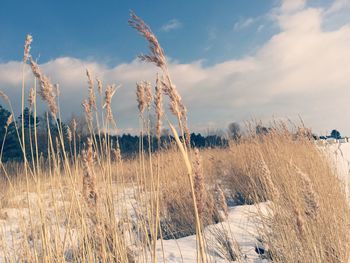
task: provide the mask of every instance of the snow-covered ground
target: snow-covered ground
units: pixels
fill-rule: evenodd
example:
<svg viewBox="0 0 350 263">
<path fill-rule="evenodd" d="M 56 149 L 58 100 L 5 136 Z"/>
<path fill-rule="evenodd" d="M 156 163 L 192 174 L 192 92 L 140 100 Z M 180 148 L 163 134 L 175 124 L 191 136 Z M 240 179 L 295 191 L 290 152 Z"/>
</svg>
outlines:
<svg viewBox="0 0 350 263">
<path fill-rule="evenodd" d="M 262 260 L 255 251 L 255 248 L 258 243 L 257 239 L 258 235 L 257 230 L 257 226 L 258 222 L 256 220 L 258 213 L 265 213 L 268 205 L 267 203 L 262 203 L 257 206 L 252 205 L 237 206 L 230 209 L 228 218 L 225 222 L 209 226 L 205 230 L 205 237 L 207 241 L 208 253 L 208 258 L 210 258 L 210 262 L 231 262 L 225 257 L 225 253 L 217 240 L 219 234 L 222 238 L 226 234 L 233 242 L 237 242 L 237 246 L 240 250 L 241 258 L 241 262 L 267 262 L 267 260 Z M 163 259 L 163 253 L 161 247 L 160 240 L 158 243 L 158 256 L 159 262 L 172 262 L 170 263 L 181 262 L 197 263 L 196 256 L 197 252 L 196 247 L 196 236 L 190 236 L 174 240 L 164 240 L 164 247 L 165 261 Z"/>
<path fill-rule="evenodd" d="M 258 223 L 256 220 L 258 212 L 267 211 L 268 207 L 268 203 L 262 203 L 258 205 L 235 206 L 229 209 L 229 215 L 225 222 L 209 226 L 205 228 L 205 237 L 208 249 L 208 257 L 211 262 L 229 262 L 225 257 L 226 251 L 219 244 L 218 239 L 226 234 L 233 244 L 236 243 L 240 250 L 241 262 L 267 262 L 267 259 L 261 259 L 254 249 L 258 243 Z M 46 196 L 39 197 L 34 193 L 29 193 L 29 195 L 23 194 L 15 197 L 8 201 L 8 207 L 0 210 L 0 263 L 5 262 L 6 253 L 10 253 L 11 257 L 17 253 L 23 243 L 23 232 L 24 226 L 28 223 L 29 213 L 26 202 L 31 202 L 33 207 Z M 157 246 L 157 252 L 158 262 L 184 262 L 189 263 L 196 262 L 197 253 L 196 242 L 196 236 L 194 235 L 174 240 L 164 240 L 162 245 L 159 239 Z M 346 185 L 346 192 L 349 198 L 349 183 L 350 143 L 334 142 L 336 143 L 327 143 L 319 147 L 326 154 L 336 170 L 338 175 L 343 179 Z M 53 213 L 61 206 L 69 207 L 64 200 L 55 202 L 55 208 L 48 206 L 48 214 Z M 127 210 L 131 210 L 136 206 L 136 201 L 130 191 L 128 201 L 131 204 L 125 203 Z M 56 224 L 62 226 L 57 229 L 56 234 L 63 239 L 66 233 L 63 222 L 56 222 Z M 76 234 L 73 229 L 69 234 L 70 238 L 66 247 L 73 246 L 74 241 Z M 16 206 L 22 203 L 22 207 Z"/>
<path fill-rule="evenodd" d="M 336 171 L 336 174 L 343 180 L 345 187 L 345 191 L 348 201 L 350 201 L 350 142 L 346 142 L 336 141 L 332 143 L 327 143 L 320 147 L 320 149 L 323 149 L 329 160 L 333 166 Z"/>
<path fill-rule="evenodd" d="M 231 244 L 239 250 L 233 252 L 240 254 L 242 262 L 264 262 L 255 251 L 255 248 L 258 243 L 257 239 L 258 235 L 256 218 L 258 213 L 267 213 L 268 203 L 262 203 L 258 205 L 235 206 L 229 209 L 227 220 L 224 222 L 206 227 L 204 231 L 208 254 L 208 259 L 212 262 L 228 262 L 229 252 L 224 245 L 220 245 L 220 238 L 225 241 L 230 240 Z M 47 194 L 40 197 L 34 193 L 27 194 L 23 193 L 16 196 L 8 201 L 8 208 L 4 208 L 0 210 L 0 215 L 2 219 L 0 221 L 0 263 L 7 262 L 4 258 L 9 258 L 13 259 L 18 257 L 21 249 L 30 237 L 30 233 L 24 234 L 31 218 L 31 224 L 40 226 L 41 218 L 38 216 L 39 212 L 34 210 L 36 206 L 46 198 L 50 200 Z M 171 263 L 180 262 L 197 262 L 196 236 L 192 235 L 174 240 L 163 240 L 163 245 L 159 239 L 157 245 L 157 252 L 158 262 L 167 262 Z M 66 246 L 68 253 L 72 247 L 77 247 L 77 234 L 74 229 L 70 229 L 68 234 L 63 221 L 59 222 L 54 219 L 50 221 L 53 226 L 59 226 L 52 234 L 58 236 L 58 239 L 63 240 L 66 234 L 68 237 Z M 127 210 L 129 214 L 133 214 L 136 203 L 131 190 L 126 193 L 128 197 L 125 203 L 124 212 Z M 62 206 L 69 207 L 69 202 L 65 201 L 55 201 L 56 208 L 48 206 L 46 211 L 48 217 L 54 218 L 55 209 L 63 209 Z M 28 200 L 30 204 L 32 216 L 29 215 Z M 116 211 L 116 216 L 119 217 L 122 211 Z M 66 253 L 67 260 L 70 255 Z"/>
</svg>

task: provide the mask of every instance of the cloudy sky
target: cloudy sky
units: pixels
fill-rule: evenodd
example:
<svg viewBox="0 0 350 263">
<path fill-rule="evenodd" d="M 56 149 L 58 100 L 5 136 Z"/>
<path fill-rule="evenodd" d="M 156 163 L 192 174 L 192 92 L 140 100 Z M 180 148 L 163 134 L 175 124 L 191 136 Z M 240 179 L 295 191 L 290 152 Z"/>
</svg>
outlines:
<svg viewBox="0 0 350 263">
<path fill-rule="evenodd" d="M 127 23 L 129 11 L 133 10 L 149 24 L 157 36 L 169 59 L 171 73 L 188 109 L 191 130 L 200 131 L 209 128 L 225 128 L 230 121 L 242 122 L 253 119 L 266 121 L 276 118 L 289 118 L 296 121 L 300 115 L 306 124 L 322 135 L 334 128 L 350 136 L 350 0 L 274 0 L 170 1 L 79 1 L 52 1 L 36 0 L 30 1 L 2 0 L 0 12 L 0 89 L 9 95 L 18 112 L 21 83 L 21 64 L 24 38 L 27 33 L 33 34 L 32 53 L 52 82 L 61 84 L 61 110 L 64 118 L 68 118 L 72 113 L 82 114 L 81 101 L 88 95 L 84 69 L 88 68 L 106 84 L 122 84 L 113 101 L 114 112 L 121 131 L 131 131 L 138 126 L 135 96 L 135 82 L 142 80 L 154 81 L 157 70 L 153 65 L 146 65 L 136 59 L 137 54 L 147 52 L 147 44 Z M 28 91 L 34 80 L 28 70 L 26 74 Z"/>
</svg>

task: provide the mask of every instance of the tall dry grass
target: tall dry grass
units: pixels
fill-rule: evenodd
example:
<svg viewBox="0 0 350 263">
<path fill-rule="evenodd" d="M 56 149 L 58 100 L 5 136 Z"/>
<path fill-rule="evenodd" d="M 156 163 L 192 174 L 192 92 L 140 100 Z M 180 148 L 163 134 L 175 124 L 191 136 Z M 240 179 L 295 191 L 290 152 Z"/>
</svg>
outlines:
<svg viewBox="0 0 350 263">
<path fill-rule="evenodd" d="M 277 130 L 271 134 L 256 137 L 252 136 L 245 139 L 241 144 L 233 144 L 230 148 L 225 159 L 221 161 L 220 166 L 215 168 L 218 177 L 221 174 L 225 184 L 237 200 L 248 203 L 269 202 L 269 209 L 268 214 L 262 212 L 258 216 L 261 221 L 261 237 L 269 248 L 269 257 L 275 262 L 347 262 L 349 258 L 350 237 L 349 233 L 350 215 L 349 205 L 346 200 L 344 191 L 345 187 L 343 180 L 335 173 L 335 168 L 331 166 L 322 149 L 316 147 L 314 142 L 305 137 L 295 137 L 285 131 Z"/>
</svg>

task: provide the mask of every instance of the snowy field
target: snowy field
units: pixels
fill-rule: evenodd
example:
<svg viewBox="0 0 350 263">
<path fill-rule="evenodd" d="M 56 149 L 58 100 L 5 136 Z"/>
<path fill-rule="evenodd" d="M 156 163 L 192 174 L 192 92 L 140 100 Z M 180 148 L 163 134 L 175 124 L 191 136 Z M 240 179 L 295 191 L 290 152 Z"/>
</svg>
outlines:
<svg viewBox="0 0 350 263">
<path fill-rule="evenodd" d="M 336 171 L 336 172 L 344 182 L 347 199 L 350 203 L 350 142 L 345 142 L 338 141 L 331 143 L 327 143 L 323 146 L 320 147 L 320 149 L 325 149 L 325 152 L 328 157 L 328 158 Z"/>
<path fill-rule="evenodd" d="M 260 258 L 256 251 L 256 246 L 259 246 L 257 229 L 258 223 L 256 220 L 258 212 L 266 212 L 268 208 L 268 203 L 262 203 L 258 205 L 237 206 L 229 208 L 229 216 L 225 222 L 209 226 L 205 228 L 205 234 L 208 250 L 208 256 L 209 262 L 227 262 L 224 258 L 225 251 L 218 245 L 217 238 L 224 234 L 228 234 L 230 240 L 238 245 L 242 256 L 240 262 L 269 262 L 265 259 Z M 55 202 L 55 207 L 50 207 L 50 200 L 54 195 L 63 197 L 61 193 L 55 191 L 42 195 L 40 199 L 35 193 L 29 193 L 29 197 L 24 193 L 20 194 L 7 202 L 7 207 L 0 210 L 0 263 L 5 262 L 6 256 L 11 258 L 19 252 L 19 248 L 24 244 L 23 230 L 25 225 L 29 223 L 29 212 L 27 200 L 29 200 L 33 213 L 35 213 L 35 207 L 40 202 L 47 198 L 47 215 L 54 214 L 63 207 L 69 206 L 63 199 Z M 187 262 L 189 263 L 196 262 L 196 236 L 188 236 L 174 240 L 164 240 L 162 245 L 160 240 L 157 245 L 157 250 L 158 262 Z M 320 150 L 324 152 L 336 170 L 338 175 L 343 179 L 346 185 L 346 193 L 349 199 L 349 183 L 350 143 L 335 142 L 319 146 Z M 60 225 L 53 232 L 58 238 L 63 239 L 68 236 L 66 246 L 67 248 L 76 246 L 74 229 L 67 233 L 64 222 L 52 222 L 55 226 Z M 129 209 L 135 206 L 135 201 L 130 194 L 130 204 Z M 68 249 L 65 257 L 67 261 L 71 261 L 71 256 Z M 33 218 L 35 219 L 39 221 L 39 218 Z"/>
</svg>

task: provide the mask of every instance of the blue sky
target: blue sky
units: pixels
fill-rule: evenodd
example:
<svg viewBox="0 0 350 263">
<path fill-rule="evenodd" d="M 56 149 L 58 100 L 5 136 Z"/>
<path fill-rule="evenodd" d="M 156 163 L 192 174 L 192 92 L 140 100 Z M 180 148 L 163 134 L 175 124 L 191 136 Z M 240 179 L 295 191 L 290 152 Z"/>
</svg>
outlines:
<svg viewBox="0 0 350 263">
<path fill-rule="evenodd" d="M 191 128 L 196 132 L 208 129 L 225 129 L 228 123 L 233 121 L 244 122 L 253 118 L 267 122 L 273 118 L 298 120 L 300 115 L 315 132 L 324 134 L 336 128 L 350 135 L 350 123 L 344 114 L 350 111 L 350 4 L 350 0 L 286 0 L 156 1 L 28 1 L 2 0 L 0 12 L 0 89 L 8 94 L 18 113 L 21 76 L 21 63 L 25 34 L 33 34 L 32 55 L 38 57 L 42 68 L 54 83 L 59 83 L 61 88 L 62 116 L 67 119 L 72 113 L 82 114 L 80 103 L 87 95 L 85 71 L 87 67 L 106 84 L 122 84 L 113 101 L 114 113 L 121 131 L 135 131 L 138 125 L 135 95 L 135 82 L 142 80 L 148 80 L 154 83 L 156 68 L 152 65 L 146 65 L 136 60 L 137 53 L 147 52 L 147 43 L 128 25 L 129 11 L 133 10 L 149 24 L 157 36 L 169 59 L 171 74 L 188 108 Z M 26 95 L 34 78 L 26 68 Z"/>
<path fill-rule="evenodd" d="M 28 33 L 32 33 L 36 40 L 34 50 L 36 54 L 40 54 L 41 62 L 45 62 L 56 57 L 69 56 L 94 59 L 111 64 L 132 60 L 139 50 L 145 50 L 145 43 L 140 40 L 130 28 L 127 23 L 129 11 L 133 10 L 150 24 L 170 57 L 185 63 L 200 59 L 204 59 L 210 64 L 241 56 L 253 50 L 271 36 L 273 29 L 270 25 L 257 32 L 259 25 L 268 23 L 264 17 L 277 2 L 270 0 L 258 1 L 254 0 L 192 1 L 181 0 L 175 1 L 72 1 L 65 0 L 57 1 L 28 1 L 2 0 L 0 14 L 0 58 L 4 61 L 19 59 L 21 55 L 23 38 Z M 244 23 L 245 18 L 254 17 L 257 20 L 244 26 L 244 30 L 235 28 L 235 24 Z"/>
</svg>

